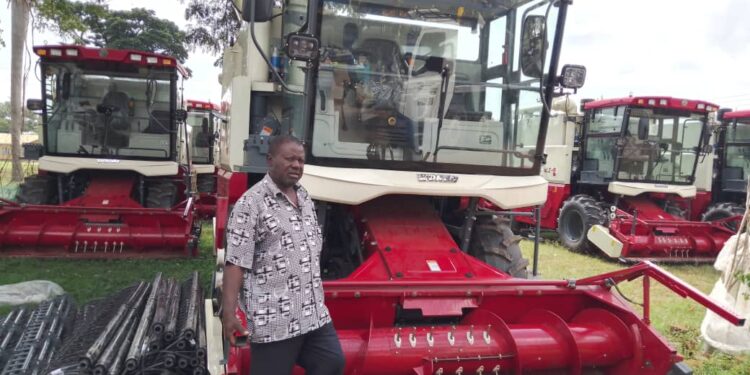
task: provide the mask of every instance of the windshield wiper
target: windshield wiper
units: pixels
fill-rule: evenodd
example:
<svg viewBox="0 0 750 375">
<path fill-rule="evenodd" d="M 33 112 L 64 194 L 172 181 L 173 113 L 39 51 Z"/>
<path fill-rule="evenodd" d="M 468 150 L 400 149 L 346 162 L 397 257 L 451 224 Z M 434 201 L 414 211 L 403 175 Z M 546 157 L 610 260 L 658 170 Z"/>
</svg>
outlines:
<svg viewBox="0 0 750 375">
<path fill-rule="evenodd" d="M 444 63 L 441 72 L 441 86 L 439 102 L 438 113 L 438 123 L 435 147 L 433 158 L 433 162 L 437 162 L 437 156 L 439 148 L 440 135 L 443 124 L 445 113 L 445 103 L 447 96 L 450 74 L 450 66 Z"/>
</svg>

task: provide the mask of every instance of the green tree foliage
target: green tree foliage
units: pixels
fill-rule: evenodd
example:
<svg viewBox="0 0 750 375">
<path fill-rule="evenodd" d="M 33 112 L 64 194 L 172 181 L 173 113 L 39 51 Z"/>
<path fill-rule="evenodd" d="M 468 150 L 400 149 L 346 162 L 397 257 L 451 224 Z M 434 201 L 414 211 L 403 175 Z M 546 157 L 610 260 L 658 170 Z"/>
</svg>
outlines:
<svg viewBox="0 0 750 375">
<path fill-rule="evenodd" d="M 200 48 L 206 52 L 216 55 L 220 55 L 223 49 L 236 35 L 242 23 L 235 10 L 232 0 L 190 0 L 185 11 L 185 17 L 189 22 L 188 28 L 186 34 L 188 45 L 194 48 Z M 216 63 L 218 66 L 221 62 L 220 58 Z"/>
<path fill-rule="evenodd" d="M 132 49 L 167 54 L 182 62 L 187 59 L 188 53 L 185 45 L 186 35 L 177 25 L 170 21 L 156 17 L 154 11 L 142 8 L 136 8 L 131 10 L 117 11 L 110 10 L 107 6 L 98 2 L 75 2 L 68 0 L 46 0 L 38 6 L 38 12 L 41 16 L 36 26 L 56 31 L 65 38 L 70 39 L 75 43 L 118 49 Z"/>
</svg>

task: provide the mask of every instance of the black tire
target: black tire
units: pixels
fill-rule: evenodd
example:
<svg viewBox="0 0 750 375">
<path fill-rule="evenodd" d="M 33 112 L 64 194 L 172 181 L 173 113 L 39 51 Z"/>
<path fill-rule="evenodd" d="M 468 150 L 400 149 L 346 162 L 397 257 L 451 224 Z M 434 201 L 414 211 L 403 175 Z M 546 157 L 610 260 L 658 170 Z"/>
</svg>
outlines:
<svg viewBox="0 0 750 375">
<path fill-rule="evenodd" d="M 216 190 L 216 180 L 213 174 L 199 174 L 197 177 L 197 191 L 200 193 L 214 193 Z"/>
<path fill-rule="evenodd" d="M 34 175 L 25 178 L 24 182 L 20 184 L 16 196 L 16 202 L 24 204 L 42 205 L 51 204 L 56 204 L 57 193 L 56 188 L 55 179 L 50 176 Z"/>
<path fill-rule="evenodd" d="M 175 205 L 177 196 L 177 186 L 173 183 L 166 181 L 154 181 L 148 183 L 146 187 L 146 208 L 161 208 L 165 209 L 173 207 Z"/>
<path fill-rule="evenodd" d="M 721 203 L 716 203 L 708 207 L 702 216 L 701 220 L 705 222 L 714 221 L 738 215 L 744 215 L 745 209 L 741 206 L 732 202 L 719 202 Z M 724 225 L 729 229 L 736 232 L 738 223 L 734 221 L 730 222 L 726 222 Z"/>
<path fill-rule="evenodd" d="M 517 278 L 528 278 L 528 273 L 527 268 L 529 261 L 523 257 L 519 244 L 521 237 L 514 235 L 508 222 L 497 218 L 482 217 L 477 219 L 472 231 L 469 253 L 479 259 L 491 266 L 505 273 Z"/>
<path fill-rule="evenodd" d="M 573 196 L 567 199 L 560 210 L 558 218 L 558 225 L 557 232 L 562 245 L 575 252 L 584 253 L 596 251 L 596 247 L 587 240 L 586 235 L 589 229 L 594 225 L 605 225 L 607 221 L 607 213 L 593 197 L 582 194 Z"/>
</svg>

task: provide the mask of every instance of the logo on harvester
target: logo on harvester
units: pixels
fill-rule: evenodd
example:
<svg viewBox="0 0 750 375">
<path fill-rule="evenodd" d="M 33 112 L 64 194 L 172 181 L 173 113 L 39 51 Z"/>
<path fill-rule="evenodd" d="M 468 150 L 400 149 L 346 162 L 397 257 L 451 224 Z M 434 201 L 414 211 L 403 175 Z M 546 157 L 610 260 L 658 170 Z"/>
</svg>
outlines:
<svg viewBox="0 0 750 375">
<path fill-rule="evenodd" d="M 417 174 L 417 178 L 419 182 L 428 182 L 449 183 L 456 183 L 458 180 L 458 176 L 446 174 L 424 173 Z"/>
</svg>

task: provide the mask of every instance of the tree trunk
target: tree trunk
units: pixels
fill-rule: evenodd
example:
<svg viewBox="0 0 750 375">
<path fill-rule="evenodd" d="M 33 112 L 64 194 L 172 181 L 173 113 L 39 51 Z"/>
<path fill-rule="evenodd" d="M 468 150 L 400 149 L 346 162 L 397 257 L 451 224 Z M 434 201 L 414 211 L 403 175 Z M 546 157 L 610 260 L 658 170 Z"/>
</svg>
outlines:
<svg viewBox="0 0 750 375">
<path fill-rule="evenodd" d="M 28 0 L 11 0 L 12 13 L 11 48 L 11 124 L 10 128 L 11 140 L 12 162 L 12 180 L 19 182 L 23 180 L 23 169 L 20 160 L 22 151 L 20 142 L 24 119 L 24 96 L 25 84 L 23 67 L 24 57 L 24 51 L 30 15 L 30 6 Z"/>
</svg>

